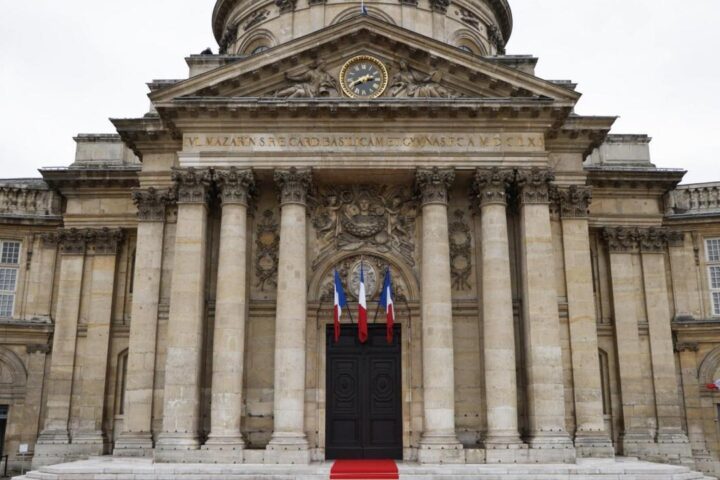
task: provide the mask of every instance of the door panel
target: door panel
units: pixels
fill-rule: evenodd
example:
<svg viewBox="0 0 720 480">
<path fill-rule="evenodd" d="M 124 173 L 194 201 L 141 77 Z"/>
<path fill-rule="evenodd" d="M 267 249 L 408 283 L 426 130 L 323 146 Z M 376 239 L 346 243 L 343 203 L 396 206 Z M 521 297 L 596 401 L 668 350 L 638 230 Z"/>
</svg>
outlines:
<svg viewBox="0 0 720 480">
<path fill-rule="evenodd" d="M 402 404 L 400 338 L 400 325 L 395 326 L 393 343 L 389 346 L 385 337 L 385 325 L 369 325 L 369 340 L 362 345 L 357 338 L 357 325 L 342 325 L 339 343 L 334 342 L 332 324 L 327 330 L 327 381 L 326 458 L 331 459 L 365 458 L 402 459 Z"/>
</svg>

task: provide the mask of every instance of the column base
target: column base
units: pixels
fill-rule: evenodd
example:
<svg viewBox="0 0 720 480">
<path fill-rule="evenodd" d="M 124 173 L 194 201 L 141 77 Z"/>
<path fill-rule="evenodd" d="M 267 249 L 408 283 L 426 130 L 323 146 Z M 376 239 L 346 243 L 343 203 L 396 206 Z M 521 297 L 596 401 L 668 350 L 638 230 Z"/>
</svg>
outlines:
<svg viewBox="0 0 720 480">
<path fill-rule="evenodd" d="M 589 432 L 577 431 L 574 444 L 576 449 L 576 454 L 578 458 L 615 458 L 615 449 L 608 435 L 603 432 Z"/>
<path fill-rule="evenodd" d="M 154 454 L 155 461 L 161 463 L 193 463 L 196 459 L 200 446 L 199 438 L 196 434 L 190 433 L 174 433 L 164 432 L 159 435 Z"/>
<path fill-rule="evenodd" d="M 274 433 L 265 451 L 264 460 L 266 464 L 291 464 L 306 465 L 310 463 L 310 455 L 309 446 L 305 434 L 296 434 Z"/>
<path fill-rule="evenodd" d="M 41 467 L 48 466 L 65 462 L 68 457 L 70 448 L 70 437 L 67 430 L 45 430 L 40 434 L 36 443 L 32 463 L 32 469 L 37 469 Z"/>
<path fill-rule="evenodd" d="M 692 449 L 687 436 L 684 432 L 660 432 L 657 438 L 658 452 L 664 462 L 669 463 L 686 466 L 694 468 L 695 464 L 693 457 Z"/>
<path fill-rule="evenodd" d="M 720 476 L 720 462 L 711 455 L 709 451 L 705 450 L 693 450 L 693 457 L 695 461 L 695 469 L 705 474 L 717 477 Z"/>
<path fill-rule="evenodd" d="M 102 432 L 100 431 L 79 431 L 72 434 L 72 443 L 74 451 L 88 456 L 100 456 L 106 453 L 108 445 Z"/>
<path fill-rule="evenodd" d="M 556 431 L 554 432 L 536 432 L 531 435 L 528 444 L 529 448 L 528 455 L 528 459 L 529 463 L 575 463 L 577 456 L 575 446 L 567 433 L 563 431 Z"/>
<path fill-rule="evenodd" d="M 122 432 L 115 444 L 113 454 L 114 456 L 123 457 L 153 457 L 153 440 L 151 432 Z"/>
<path fill-rule="evenodd" d="M 465 453 L 462 445 L 454 434 L 429 434 L 423 436 L 420 442 L 418 453 L 418 462 L 421 464 L 465 464 Z"/>
<path fill-rule="evenodd" d="M 245 443 L 241 435 L 230 435 L 224 436 L 211 434 L 209 438 L 201 448 L 201 450 L 210 463 L 219 463 L 238 464 L 244 462 L 244 453 Z"/>
</svg>

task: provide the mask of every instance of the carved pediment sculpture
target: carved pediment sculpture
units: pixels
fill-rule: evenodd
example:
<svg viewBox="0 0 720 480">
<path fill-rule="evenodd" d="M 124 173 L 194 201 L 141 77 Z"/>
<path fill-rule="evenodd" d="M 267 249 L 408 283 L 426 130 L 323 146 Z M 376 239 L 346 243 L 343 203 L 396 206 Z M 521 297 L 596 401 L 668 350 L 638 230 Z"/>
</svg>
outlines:
<svg viewBox="0 0 720 480">
<path fill-rule="evenodd" d="M 455 92 L 441 85 L 442 77 L 442 72 L 436 70 L 427 75 L 415 71 L 410 68 L 405 61 L 400 61 L 399 69 L 392 77 L 388 91 L 390 96 L 397 97 L 426 98 L 449 98 L 457 96 Z"/>
<path fill-rule="evenodd" d="M 305 72 L 296 75 L 286 74 L 286 79 L 294 84 L 288 87 L 278 90 L 274 96 L 280 98 L 304 98 L 327 97 L 339 97 L 339 87 L 336 80 L 331 74 L 327 72 L 325 63 L 322 61 L 316 61 L 311 64 Z"/>
<path fill-rule="evenodd" d="M 410 192 L 400 187 L 354 186 L 352 187 L 336 187 L 325 189 L 315 198 L 312 210 L 312 223 L 315 228 L 320 250 L 316 265 L 328 254 L 338 250 L 353 251 L 365 247 L 370 247 L 380 253 L 396 252 L 410 264 L 414 265 L 414 233 L 417 205 Z"/>
</svg>

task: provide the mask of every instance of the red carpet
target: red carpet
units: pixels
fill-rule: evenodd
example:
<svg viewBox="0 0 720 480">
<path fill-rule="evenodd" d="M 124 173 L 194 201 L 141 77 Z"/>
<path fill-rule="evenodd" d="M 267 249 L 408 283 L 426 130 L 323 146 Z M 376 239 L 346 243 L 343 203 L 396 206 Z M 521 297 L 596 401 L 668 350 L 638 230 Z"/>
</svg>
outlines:
<svg viewBox="0 0 720 480">
<path fill-rule="evenodd" d="M 330 478 L 332 480 L 373 480 L 377 479 L 386 480 L 399 480 L 398 468 L 395 462 L 391 460 L 337 460 L 332 467 Z"/>
</svg>

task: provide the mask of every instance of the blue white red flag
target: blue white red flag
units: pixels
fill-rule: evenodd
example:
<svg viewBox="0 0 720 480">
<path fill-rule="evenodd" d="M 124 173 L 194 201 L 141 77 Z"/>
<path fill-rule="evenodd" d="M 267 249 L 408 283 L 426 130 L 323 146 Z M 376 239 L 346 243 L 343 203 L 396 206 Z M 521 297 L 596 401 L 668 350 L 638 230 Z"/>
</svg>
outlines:
<svg viewBox="0 0 720 480">
<path fill-rule="evenodd" d="M 361 15 L 367 15 L 368 13 L 368 11 L 366 5 L 365 6 L 364 0 L 361 0 Z"/>
<path fill-rule="evenodd" d="M 390 269 L 389 266 L 386 272 L 384 282 L 379 304 L 386 312 L 386 334 L 387 342 L 391 344 L 393 340 L 393 328 L 395 320 L 394 306 L 392 284 Z"/>
<path fill-rule="evenodd" d="M 367 307 L 366 300 L 366 293 L 364 275 L 364 269 L 361 261 L 360 278 L 358 297 L 359 314 L 358 321 L 358 335 L 361 343 L 365 343 L 368 338 Z"/>
<path fill-rule="evenodd" d="M 340 336 L 340 323 L 343 307 L 347 307 L 347 302 L 344 290 L 337 269 L 334 272 L 334 339 L 337 344 Z"/>
</svg>

